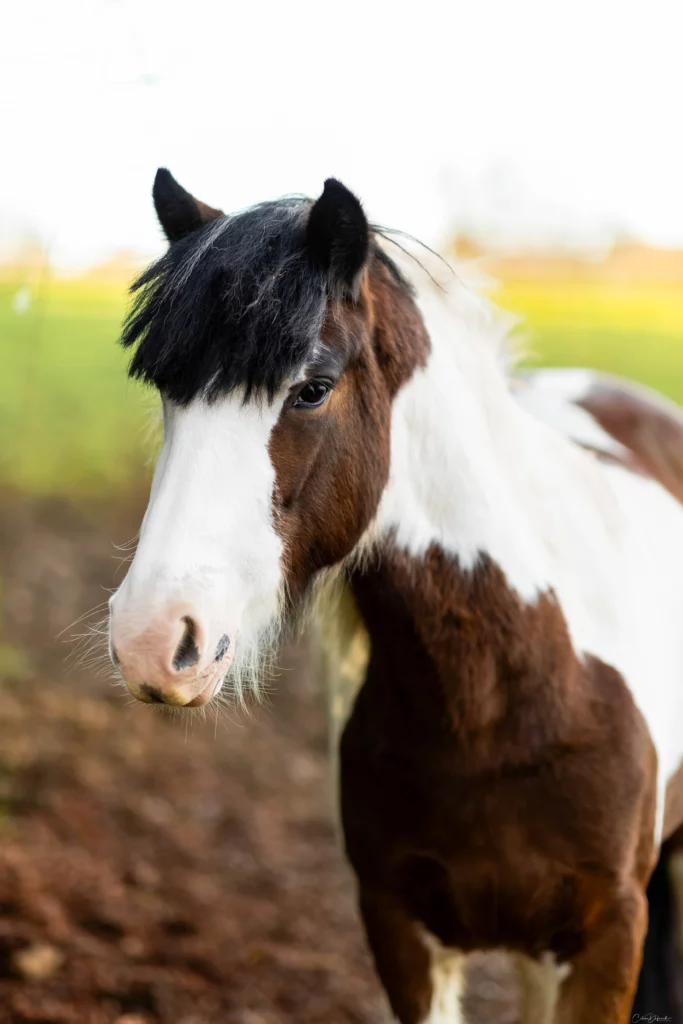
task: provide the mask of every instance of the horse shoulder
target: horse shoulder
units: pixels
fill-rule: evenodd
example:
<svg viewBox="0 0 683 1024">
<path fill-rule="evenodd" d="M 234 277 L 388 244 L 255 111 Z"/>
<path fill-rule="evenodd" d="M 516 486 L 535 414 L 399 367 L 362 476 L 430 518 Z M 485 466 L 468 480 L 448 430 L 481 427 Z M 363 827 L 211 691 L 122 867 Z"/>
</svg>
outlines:
<svg viewBox="0 0 683 1024">
<path fill-rule="evenodd" d="M 634 695 L 654 733 L 665 784 L 662 830 L 663 839 L 672 834 L 683 822 L 683 727 L 677 729 L 679 739 L 664 745 L 660 739 L 668 730 L 663 718 L 679 720 L 683 707 L 683 664 L 675 637 L 681 632 L 677 612 L 683 603 L 676 554 L 683 532 L 683 512 L 674 512 L 676 505 L 664 495 L 653 505 L 652 480 L 683 506 L 683 410 L 657 393 L 631 382 L 589 370 L 553 369 L 532 371 L 515 383 L 516 397 L 527 410 L 583 448 L 593 451 L 609 472 L 611 465 L 631 472 L 616 481 L 623 492 L 630 495 L 635 526 L 652 534 L 660 559 L 653 569 L 651 558 L 638 574 L 653 631 L 652 673 L 656 674 L 663 658 L 672 664 L 663 665 L 670 689 L 665 716 L 653 703 L 661 705 L 661 679 L 642 680 L 651 693 L 643 693 L 644 687 L 636 685 Z M 671 618 L 668 639 L 675 648 L 668 659 L 664 658 L 670 643 L 659 643 L 666 618 Z M 661 508 L 660 524 L 654 517 Z M 659 595 L 656 589 L 656 577 L 660 580 Z"/>
</svg>

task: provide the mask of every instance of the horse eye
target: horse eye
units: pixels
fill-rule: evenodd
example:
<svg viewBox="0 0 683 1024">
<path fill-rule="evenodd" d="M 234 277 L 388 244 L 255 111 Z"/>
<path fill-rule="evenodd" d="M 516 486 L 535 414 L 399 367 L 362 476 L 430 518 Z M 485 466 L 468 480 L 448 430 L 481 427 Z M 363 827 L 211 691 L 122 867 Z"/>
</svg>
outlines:
<svg viewBox="0 0 683 1024">
<path fill-rule="evenodd" d="M 328 396 L 331 390 L 331 386 L 326 382 L 319 380 L 312 380 L 306 382 L 302 387 L 297 396 L 293 404 L 295 408 L 313 408 L 321 406 Z"/>
</svg>

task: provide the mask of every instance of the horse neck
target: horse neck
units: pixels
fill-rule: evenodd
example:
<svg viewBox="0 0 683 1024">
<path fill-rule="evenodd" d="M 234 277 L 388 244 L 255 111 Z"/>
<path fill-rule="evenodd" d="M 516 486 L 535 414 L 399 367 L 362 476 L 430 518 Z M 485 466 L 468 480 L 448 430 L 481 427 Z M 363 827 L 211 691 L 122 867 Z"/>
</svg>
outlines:
<svg viewBox="0 0 683 1024">
<path fill-rule="evenodd" d="M 396 547 L 419 559 L 434 545 L 452 558 L 462 571 L 472 570 L 484 555 L 490 559 L 524 600 L 533 601 L 548 584 L 541 531 L 541 509 L 533 506 L 546 489 L 547 461 L 569 455 L 563 444 L 561 454 L 554 450 L 553 439 L 514 402 L 500 357 L 485 335 L 487 325 L 469 297 L 466 315 L 456 318 L 438 297 L 429 296 L 420 303 L 431 346 L 425 365 L 416 369 L 395 398 L 392 412 L 390 477 L 375 521 L 379 539 L 391 537 Z"/>
<path fill-rule="evenodd" d="M 473 744 L 483 742 L 488 752 L 504 750 L 498 730 L 529 738 L 528 707 L 533 693 L 534 736 L 540 742 L 549 742 L 577 665 L 562 612 L 549 589 L 548 526 L 540 527 L 548 511 L 543 474 L 553 459 L 572 464 L 573 454 L 568 446 L 558 445 L 517 407 L 495 349 L 466 321 L 457 322 L 429 302 L 421 304 L 431 342 L 431 354 L 396 395 L 392 415 L 390 478 L 381 501 L 373 533 L 376 555 L 353 580 L 355 596 L 371 638 L 372 654 L 369 679 L 388 688 L 387 707 L 416 721 L 445 721 L 458 732 L 471 752 Z"/>
</svg>

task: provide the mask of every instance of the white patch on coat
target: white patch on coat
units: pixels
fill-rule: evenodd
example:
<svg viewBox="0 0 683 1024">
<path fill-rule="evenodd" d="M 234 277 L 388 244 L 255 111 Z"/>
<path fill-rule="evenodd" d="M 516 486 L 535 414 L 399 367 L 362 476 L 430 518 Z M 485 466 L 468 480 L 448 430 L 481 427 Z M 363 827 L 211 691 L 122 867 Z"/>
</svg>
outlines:
<svg viewBox="0 0 683 1024">
<path fill-rule="evenodd" d="M 166 402 L 164 413 L 165 435 L 135 556 L 127 575 L 113 602 L 117 612 L 150 617 L 157 610 L 178 599 L 194 601 L 212 621 L 206 631 L 218 638 L 225 633 L 236 640 L 235 658 L 229 674 L 237 683 L 257 669 L 264 638 L 278 629 L 283 582 L 281 565 L 282 543 L 275 530 L 272 507 L 275 473 L 268 449 L 271 433 L 280 413 L 283 400 L 243 403 L 241 392 L 210 403 L 197 399 L 184 408 Z"/>
<path fill-rule="evenodd" d="M 397 395 L 393 405 L 391 471 L 373 530 L 375 539 L 392 532 L 399 546 L 418 558 L 434 543 L 468 570 L 485 554 L 495 561 L 522 599 L 531 603 L 544 591 L 552 590 L 560 603 L 577 654 L 591 654 L 620 671 L 648 725 L 658 755 L 660 795 L 657 836 L 661 824 L 664 786 L 683 754 L 683 509 L 659 484 L 600 460 L 565 438 L 560 416 L 548 425 L 518 403 L 494 351 L 463 316 L 459 320 L 438 296 L 429 294 L 421 304 L 433 348 L 425 368 L 418 370 Z"/>
<path fill-rule="evenodd" d="M 538 959 L 533 959 L 522 954 L 514 953 L 516 963 L 520 992 L 521 1011 L 520 1015 L 522 1024 L 552 1024 L 555 1020 L 556 1010 L 561 984 L 571 974 L 572 966 L 566 962 L 558 964 L 555 955 L 547 951 Z"/>
<path fill-rule="evenodd" d="M 488 953 L 503 954 L 503 963 L 509 962 L 511 977 L 517 976 L 519 987 L 521 1019 L 525 1024 L 552 1024 L 555 1018 L 555 1012 L 561 984 L 571 974 L 572 966 L 567 963 L 558 963 L 553 953 L 545 952 L 538 960 L 502 949 Z M 422 936 L 430 954 L 430 978 L 433 990 L 429 1012 L 420 1024 L 466 1024 L 463 1001 L 466 987 L 466 969 L 471 957 L 458 950 L 445 947 L 431 934 L 425 931 Z M 486 994 L 496 997 L 500 991 L 494 984 L 494 990 Z M 493 974 L 493 980 L 500 976 Z"/>
<path fill-rule="evenodd" d="M 432 998 L 429 1012 L 422 1024 L 464 1024 L 465 1020 L 462 1007 L 462 999 L 464 992 L 464 975 L 465 957 L 462 952 L 444 947 L 431 934 L 425 933 L 424 940 L 429 949 L 431 962 L 430 975 L 432 986 Z"/>
</svg>

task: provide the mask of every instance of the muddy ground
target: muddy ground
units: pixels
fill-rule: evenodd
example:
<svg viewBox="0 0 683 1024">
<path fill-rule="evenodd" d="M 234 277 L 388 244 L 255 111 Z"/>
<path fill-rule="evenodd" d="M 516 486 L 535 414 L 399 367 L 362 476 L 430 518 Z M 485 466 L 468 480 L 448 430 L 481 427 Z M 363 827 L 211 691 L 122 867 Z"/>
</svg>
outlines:
<svg viewBox="0 0 683 1024">
<path fill-rule="evenodd" d="M 64 661 L 72 646 L 59 633 L 104 598 L 117 573 L 115 542 L 124 543 L 137 529 L 142 502 L 132 501 L 126 510 L 48 502 L 27 504 L 5 494 L 0 500 L 0 575 L 3 635 L 0 650 L 0 1024 L 376 1024 L 389 1018 L 365 948 L 354 905 L 353 887 L 335 835 L 323 700 L 310 673 L 304 647 L 286 652 L 281 673 L 267 705 L 221 722 L 172 718 L 152 708 L 129 704 L 123 692 L 93 670 Z M 512 1024 L 516 1017 L 504 974 L 479 969 L 469 999 L 475 1020 Z"/>
</svg>

